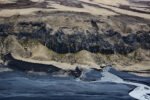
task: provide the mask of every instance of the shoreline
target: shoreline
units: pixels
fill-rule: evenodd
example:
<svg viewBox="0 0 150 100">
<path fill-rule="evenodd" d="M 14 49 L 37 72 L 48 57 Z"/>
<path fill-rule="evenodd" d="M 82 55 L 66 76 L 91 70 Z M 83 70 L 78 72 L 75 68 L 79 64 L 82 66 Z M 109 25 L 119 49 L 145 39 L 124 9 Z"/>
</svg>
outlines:
<svg viewBox="0 0 150 100">
<path fill-rule="evenodd" d="M 66 70 L 75 70 L 77 66 L 78 67 L 85 68 L 85 69 L 89 68 L 102 69 L 97 65 L 95 64 L 94 66 L 96 67 L 85 65 L 80 65 L 82 64 L 78 65 L 80 64 L 74 64 L 64 63 L 53 61 L 42 61 L 30 59 L 23 58 L 14 54 L 10 53 L 12 54 L 7 55 L 10 56 L 11 59 L 25 62 L 30 63 L 37 64 L 50 65 L 55 66 L 61 69 Z M 9 61 L 9 56 L 8 59 Z M 6 60 L 7 62 L 7 57 Z"/>
<path fill-rule="evenodd" d="M 41 61 L 29 59 L 23 58 L 13 54 L 8 54 L 6 58 L 6 55 L 5 58 L 4 65 L 9 66 L 9 65 L 12 66 L 17 66 L 19 68 L 23 66 L 24 67 L 23 69 L 31 70 L 31 71 L 35 69 L 36 72 L 36 70 L 39 71 L 46 71 L 50 68 L 58 69 L 57 70 L 57 71 L 59 70 L 70 71 L 70 70 L 74 71 L 77 69 L 75 68 L 88 69 L 92 69 L 101 70 L 106 67 L 108 66 L 104 64 L 103 66 L 97 66 L 99 65 L 93 66 L 95 65 L 91 66 L 85 65 L 74 64 L 72 65 L 68 63 L 64 63 L 53 61 Z M 124 72 L 130 73 L 138 76 L 146 77 L 150 77 L 150 69 L 149 71 L 146 67 L 146 69 L 142 70 L 142 66 L 141 65 L 136 64 L 128 66 L 120 66 L 116 64 L 115 67 L 113 64 L 112 67 L 119 71 Z M 139 66 L 141 66 L 141 68 L 139 68 Z M 136 70 L 134 68 L 137 67 Z M 37 67 L 38 65 L 39 67 L 39 68 Z M 133 67 L 134 70 L 132 70 Z M 136 66 L 138 65 L 138 67 Z M 19 66 L 20 65 L 22 66 Z M 28 67 L 29 66 L 31 67 Z"/>
</svg>

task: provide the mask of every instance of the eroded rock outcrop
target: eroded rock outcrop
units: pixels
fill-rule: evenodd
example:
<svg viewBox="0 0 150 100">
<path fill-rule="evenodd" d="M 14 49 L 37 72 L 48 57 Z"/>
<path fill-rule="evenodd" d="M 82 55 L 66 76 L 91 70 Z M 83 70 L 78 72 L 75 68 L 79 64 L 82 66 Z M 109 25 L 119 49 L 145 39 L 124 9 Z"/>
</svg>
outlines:
<svg viewBox="0 0 150 100">
<path fill-rule="evenodd" d="M 60 18 L 55 18 L 56 15 L 48 17 L 43 20 L 38 20 L 39 18 L 31 19 L 27 19 L 22 16 L 16 19 L 15 18 L 10 21 L 3 20 L 0 25 L 0 33 L 1 55 L 5 55 L 7 53 L 11 52 L 17 54 L 22 57 L 30 58 L 38 60 L 52 60 L 60 62 L 65 62 L 73 64 L 75 63 L 93 65 L 94 63 L 98 65 L 102 63 L 125 62 L 149 59 L 150 40 L 150 30 L 147 28 L 143 28 L 139 25 L 143 22 L 146 27 L 149 27 L 148 20 L 146 23 L 146 19 L 141 19 L 137 20 L 132 18 L 125 21 L 121 20 L 122 16 L 118 17 L 102 18 L 100 19 L 96 17 L 88 15 L 81 15 L 75 14 L 80 18 L 73 17 L 74 13 L 69 14 L 65 15 L 65 13 L 60 13 Z M 128 27 L 127 23 L 128 24 L 133 26 L 132 27 Z M 59 21 L 59 24 L 56 22 L 53 21 Z M 131 20 L 134 22 L 130 23 L 130 21 Z M 84 55 L 83 57 L 80 55 Z"/>
<path fill-rule="evenodd" d="M 139 48 L 146 49 L 150 49 L 150 32 L 148 31 L 139 31 L 135 33 L 124 36 L 120 33 L 113 30 L 110 30 L 106 31 L 103 33 L 95 31 L 95 33 L 94 33 L 89 30 L 83 31 L 77 30 L 79 29 L 73 30 L 67 30 L 68 35 L 65 32 L 67 28 L 62 28 L 54 31 L 52 28 L 48 28 L 47 25 L 47 24 L 40 22 L 42 23 L 36 22 L 21 22 L 16 24 L 18 25 L 13 27 L 9 26 L 11 25 L 5 24 L 1 25 L 1 36 L 7 37 L 8 36 L 12 34 L 20 41 L 25 41 L 29 39 L 32 39 L 37 40 L 50 49 L 58 53 L 74 53 L 78 52 L 82 50 L 86 50 L 95 53 L 99 52 L 103 54 L 113 54 L 117 53 L 122 54 L 124 55 L 132 52 L 138 49 Z M 16 31 L 11 31 L 14 30 Z"/>
</svg>

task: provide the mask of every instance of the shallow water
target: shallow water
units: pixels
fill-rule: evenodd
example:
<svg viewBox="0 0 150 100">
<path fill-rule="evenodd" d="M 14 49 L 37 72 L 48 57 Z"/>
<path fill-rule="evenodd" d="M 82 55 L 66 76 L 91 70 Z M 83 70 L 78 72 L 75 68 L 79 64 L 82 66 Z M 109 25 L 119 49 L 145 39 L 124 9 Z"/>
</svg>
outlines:
<svg viewBox="0 0 150 100">
<path fill-rule="evenodd" d="M 111 82 L 106 82 L 94 81 L 95 82 L 90 81 L 91 79 L 91 75 L 94 79 L 96 76 L 96 80 L 98 78 L 94 71 L 90 74 L 88 74 L 88 77 L 90 77 L 90 79 L 87 78 L 83 80 L 79 80 L 72 77 L 54 77 L 50 75 L 46 74 L 40 75 L 42 74 L 32 74 L 16 71 L 13 71 L 9 72 L 1 72 L 0 75 L 0 99 L 3 100 L 34 100 L 32 99 L 39 100 L 136 100 L 130 96 L 129 97 L 129 92 L 136 88 L 134 87 L 136 86 L 124 84 Z M 150 79 L 148 77 L 148 79 L 144 81 L 150 80 Z"/>
</svg>

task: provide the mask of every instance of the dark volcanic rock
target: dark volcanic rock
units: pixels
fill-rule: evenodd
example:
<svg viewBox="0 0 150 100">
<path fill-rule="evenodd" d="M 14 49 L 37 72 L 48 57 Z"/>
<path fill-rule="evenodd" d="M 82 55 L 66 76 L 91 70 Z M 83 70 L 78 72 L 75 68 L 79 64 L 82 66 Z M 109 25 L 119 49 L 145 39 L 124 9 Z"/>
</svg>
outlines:
<svg viewBox="0 0 150 100">
<path fill-rule="evenodd" d="M 83 71 L 80 77 L 81 80 L 86 81 L 95 81 L 100 80 L 100 79 L 102 76 L 101 71 L 94 69 L 89 69 L 91 70 L 86 72 L 85 70 L 85 72 Z"/>
<path fill-rule="evenodd" d="M 140 46 L 144 49 L 150 49 L 150 32 L 138 32 L 137 35 L 137 41 L 142 45 Z"/>
<path fill-rule="evenodd" d="M 60 53 L 77 52 L 83 50 L 87 50 L 91 52 L 101 52 L 106 53 L 104 52 L 106 49 L 106 52 L 113 52 L 113 46 L 108 42 L 103 40 L 103 37 L 102 39 L 101 35 L 83 34 L 85 33 L 78 34 L 66 35 L 62 32 L 59 32 L 54 35 L 50 36 L 50 38 L 49 42 L 48 47 L 55 51 Z"/>
<path fill-rule="evenodd" d="M 11 24 L 0 24 L 0 36 L 6 36 L 11 33 L 9 32 L 13 30 L 13 28 Z"/>
<path fill-rule="evenodd" d="M 132 52 L 139 48 L 148 49 L 150 49 L 150 33 L 148 32 L 143 31 L 132 34 L 130 34 L 126 36 L 122 36 L 120 33 L 113 30 L 109 30 L 103 33 L 99 33 L 97 29 L 95 32 L 89 30 L 85 31 L 82 31 L 78 29 L 74 30 L 73 29 L 65 31 L 62 28 L 56 31 L 53 31 L 53 29 L 49 27 L 48 26 L 48 25 L 42 22 L 19 22 L 19 23 L 12 25 L 14 24 L 0 24 L 0 35 L 5 37 L 6 36 L 10 35 L 9 34 L 13 35 L 12 34 L 17 36 L 19 40 L 26 39 L 35 39 L 39 41 L 44 45 L 53 50 L 59 53 L 74 53 L 82 50 L 86 50 L 95 53 L 99 52 L 105 54 L 113 54 L 115 53 L 124 54 L 124 55 Z M 95 21 L 90 22 L 93 23 L 93 27 L 97 27 L 98 27 Z"/>
<path fill-rule="evenodd" d="M 14 9 L 27 8 L 47 8 L 47 2 L 43 2 L 37 3 L 38 2 L 33 2 L 30 0 L 24 0 L 26 1 L 22 0 L 16 0 L 16 3 L 12 3 L 0 4 L 0 9 Z M 50 8 L 50 7 L 49 6 L 49 8 Z"/>
<path fill-rule="evenodd" d="M 121 44 L 116 44 L 115 47 L 117 53 L 124 54 L 125 55 L 134 51 L 135 50 L 133 46 L 129 46 L 123 43 L 119 43 Z"/>
<path fill-rule="evenodd" d="M 57 2 L 62 5 L 67 6 L 81 8 L 83 8 L 83 6 L 81 2 L 76 0 L 55 0 L 53 1 Z"/>
<path fill-rule="evenodd" d="M 136 34 L 130 34 L 127 36 L 123 37 L 123 39 L 126 44 L 133 45 L 136 43 L 137 43 L 137 38 Z"/>
</svg>

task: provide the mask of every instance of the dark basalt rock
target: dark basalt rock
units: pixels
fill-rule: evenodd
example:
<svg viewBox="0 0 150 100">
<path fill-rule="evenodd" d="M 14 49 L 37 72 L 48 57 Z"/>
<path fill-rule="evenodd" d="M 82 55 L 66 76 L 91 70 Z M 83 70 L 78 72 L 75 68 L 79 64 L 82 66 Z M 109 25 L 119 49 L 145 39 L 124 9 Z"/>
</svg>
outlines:
<svg viewBox="0 0 150 100">
<path fill-rule="evenodd" d="M 68 0 L 54 0 L 54 1 L 59 3 L 59 4 L 72 7 L 83 8 L 84 7 L 80 1 L 76 1 Z"/>
<path fill-rule="evenodd" d="M 47 36 L 52 30 L 51 29 L 47 29 L 46 24 L 45 24 L 41 22 L 21 22 L 17 24 L 18 28 L 18 32 L 19 30 L 18 37 L 23 38 L 21 37 L 25 37 L 33 39 L 33 38 L 36 39 L 40 39 L 41 41 L 45 41 L 45 40 Z"/>
<path fill-rule="evenodd" d="M 6 36 L 10 35 L 9 34 L 13 35 L 12 34 L 17 36 L 19 40 L 22 40 L 22 38 L 31 39 L 35 39 L 39 41 L 44 45 L 58 53 L 74 53 L 82 50 L 86 50 L 95 53 L 99 52 L 105 54 L 112 54 L 117 53 L 122 54 L 124 55 L 132 52 L 139 48 L 146 49 L 150 49 L 150 32 L 140 31 L 142 32 L 133 33 L 126 36 L 122 36 L 120 33 L 113 30 L 109 30 L 103 33 L 99 33 L 97 30 L 95 34 L 94 31 L 82 31 L 81 31 L 77 29 L 75 30 L 72 29 L 71 31 L 68 30 L 69 35 L 62 29 L 64 28 L 57 30 L 59 31 L 53 31 L 53 29 L 48 27 L 47 26 L 45 23 L 41 22 L 20 22 L 16 25 L 11 24 L 0 24 L 0 35 L 5 37 Z M 95 21 L 94 20 L 90 22 L 95 28 L 98 27 Z M 15 31 L 13 30 L 16 29 Z"/>
<path fill-rule="evenodd" d="M 69 71 L 69 75 L 71 75 L 75 77 L 80 77 L 82 73 L 83 70 L 78 67 L 75 68 L 77 69 Z"/>
<path fill-rule="evenodd" d="M 18 9 L 29 8 L 33 7 L 31 8 L 47 8 L 47 4 L 48 6 L 47 2 L 43 2 L 37 3 L 38 2 L 33 2 L 30 0 L 24 0 L 26 1 L 22 0 L 16 0 L 16 3 L 12 3 L 0 4 L 0 9 Z"/>
<path fill-rule="evenodd" d="M 107 30 L 104 34 L 109 37 L 117 36 L 115 37 L 120 38 L 121 38 L 121 34 L 111 29 L 109 30 Z"/>
<path fill-rule="evenodd" d="M 125 43 L 131 45 L 135 43 L 137 43 L 137 35 L 135 34 L 129 34 L 128 36 L 124 36 L 123 39 Z"/>
<path fill-rule="evenodd" d="M 137 32 L 137 42 L 139 42 L 140 43 L 142 48 L 145 49 L 150 49 L 150 32 Z"/>
<path fill-rule="evenodd" d="M 106 50 L 107 51 L 113 52 L 113 48 L 109 42 L 103 40 L 103 39 L 100 35 L 96 35 L 88 34 L 89 35 L 82 33 L 84 34 L 76 34 L 70 35 L 66 35 L 62 33 L 59 33 L 59 36 L 58 33 L 57 33 L 54 35 L 50 36 L 49 41 L 48 47 L 53 50 L 60 53 L 77 52 L 83 50 L 87 50 L 91 52 L 102 52 Z"/>
<path fill-rule="evenodd" d="M 117 53 L 125 55 L 134 51 L 136 49 L 132 46 L 128 46 L 124 44 L 120 43 L 121 44 L 116 44 L 115 47 Z"/>
<path fill-rule="evenodd" d="M 95 81 L 99 80 L 102 76 L 101 71 L 99 70 L 94 69 L 90 69 L 90 71 L 85 72 L 83 71 L 81 76 L 79 78 L 84 81 Z"/>
<path fill-rule="evenodd" d="M 12 33 L 9 32 L 14 30 L 13 29 L 12 25 L 8 24 L 0 24 L 0 36 L 7 36 Z"/>
</svg>

